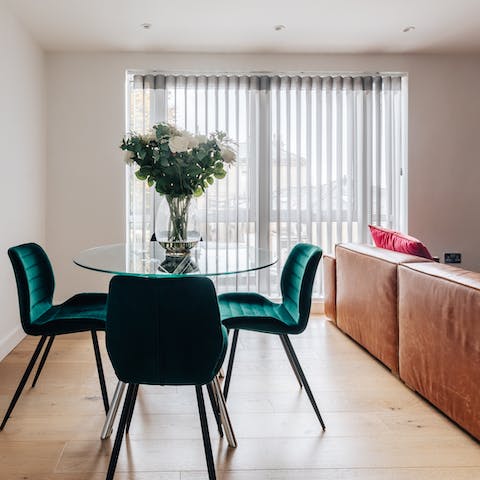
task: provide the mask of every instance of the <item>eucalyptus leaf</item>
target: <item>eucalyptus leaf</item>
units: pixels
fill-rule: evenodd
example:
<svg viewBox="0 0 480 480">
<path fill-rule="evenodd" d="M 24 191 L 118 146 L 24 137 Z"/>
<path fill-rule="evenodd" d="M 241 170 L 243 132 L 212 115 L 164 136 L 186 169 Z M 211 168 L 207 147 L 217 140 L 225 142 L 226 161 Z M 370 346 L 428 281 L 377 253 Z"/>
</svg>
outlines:
<svg viewBox="0 0 480 480">
<path fill-rule="evenodd" d="M 148 176 L 148 174 L 146 174 L 140 170 L 136 171 L 138 172 L 135 172 L 136 177 L 140 180 L 146 180 Z"/>
</svg>

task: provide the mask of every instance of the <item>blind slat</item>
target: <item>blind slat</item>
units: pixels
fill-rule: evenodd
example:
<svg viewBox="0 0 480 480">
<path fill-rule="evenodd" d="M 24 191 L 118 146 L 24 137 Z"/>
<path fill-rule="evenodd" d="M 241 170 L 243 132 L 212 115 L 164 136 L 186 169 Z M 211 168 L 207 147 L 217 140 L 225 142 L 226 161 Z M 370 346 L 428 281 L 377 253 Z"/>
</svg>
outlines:
<svg viewBox="0 0 480 480">
<path fill-rule="evenodd" d="M 155 123 L 166 121 L 197 134 L 207 134 L 217 129 L 224 130 L 238 145 L 237 162 L 225 179 L 214 183 L 198 201 L 197 223 L 205 243 L 226 247 L 226 259 L 213 254 L 207 261 L 225 261 L 228 266 L 238 265 L 240 256 L 249 254 L 251 245 L 272 248 L 280 260 L 276 267 L 263 271 L 260 283 L 256 274 L 218 278 L 218 290 L 260 290 L 274 297 L 278 296 L 282 265 L 294 244 L 300 241 L 317 243 L 326 251 L 332 251 L 336 242 L 368 240 L 368 224 L 373 223 L 397 229 L 404 228 L 405 188 L 401 185 L 400 168 L 405 170 L 405 119 L 404 83 L 402 75 L 312 75 L 296 76 L 135 74 L 130 76 L 127 131 L 145 132 Z M 150 236 L 154 228 L 156 193 L 134 177 L 135 168 L 129 167 L 127 236 L 134 241 L 141 242 Z M 314 294 L 321 295 L 321 283 L 318 278 Z"/>
</svg>

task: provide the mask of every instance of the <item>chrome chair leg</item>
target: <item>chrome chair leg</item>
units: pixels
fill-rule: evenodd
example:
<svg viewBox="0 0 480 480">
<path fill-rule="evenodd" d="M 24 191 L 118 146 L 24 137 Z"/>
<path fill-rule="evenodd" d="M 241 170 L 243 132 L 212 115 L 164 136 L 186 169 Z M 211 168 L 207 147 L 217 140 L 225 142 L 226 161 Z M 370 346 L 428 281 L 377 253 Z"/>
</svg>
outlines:
<svg viewBox="0 0 480 480">
<path fill-rule="evenodd" d="M 219 409 L 218 400 L 215 394 L 214 389 L 214 388 L 211 383 L 207 385 L 206 384 L 208 394 L 217 425 L 218 432 L 221 438 L 222 436 L 223 438 L 223 432 Z"/>
<path fill-rule="evenodd" d="M 216 376 L 212 382 L 218 400 L 220 415 L 225 432 L 226 437 L 228 443 L 230 447 L 235 448 L 237 447 L 237 442 L 230 419 L 223 394 L 217 377 Z"/>
<path fill-rule="evenodd" d="M 101 439 L 104 440 L 110 436 L 112 432 L 113 424 L 115 420 L 118 409 L 120 405 L 121 401 L 126 385 L 124 382 L 118 381 L 110 406 L 101 434 Z"/>
</svg>

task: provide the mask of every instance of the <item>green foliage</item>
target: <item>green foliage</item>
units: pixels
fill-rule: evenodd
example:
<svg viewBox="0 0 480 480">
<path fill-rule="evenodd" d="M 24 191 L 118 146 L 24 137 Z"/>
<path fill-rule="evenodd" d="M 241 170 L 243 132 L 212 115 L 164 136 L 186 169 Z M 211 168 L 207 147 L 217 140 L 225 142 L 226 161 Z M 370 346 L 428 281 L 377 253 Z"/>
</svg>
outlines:
<svg viewBox="0 0 480 480">
<path fill-rule="evenodd" d="M 171 125 L 164 123 L 159 123 L 153 127 L 152 132 L 145 135 L 133 134 L 122 140 L 120 148 L 127 153 L 127 163 L 134 163 L 139 167 L 135 174 L 138 179 L 147 182 L 149 186 L 155 186 L 156 191 L 162 195 L 167 195 L 176 197 L 186 195 L 201 196 L 209 185 L 213 184 L 215 180 L 224 178 L 227 173 L 226 167 L 232 165 L 235 160 L 235 154 L 232 148 L 232 143 L 223 132 L 216 132 L 207 136 L 194 136 Z"/>
</svg>

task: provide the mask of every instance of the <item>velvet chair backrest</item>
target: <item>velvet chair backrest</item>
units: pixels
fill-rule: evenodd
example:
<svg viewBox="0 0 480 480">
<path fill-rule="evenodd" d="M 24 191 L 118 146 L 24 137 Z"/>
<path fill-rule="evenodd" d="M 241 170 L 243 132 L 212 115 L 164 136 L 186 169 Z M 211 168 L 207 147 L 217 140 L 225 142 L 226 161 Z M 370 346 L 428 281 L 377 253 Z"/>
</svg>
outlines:
<svg viewBox="0 0 480 480">
<path fill-rule="evenodd" d="M 322 251 L 319 247 L 310 244 L 300 243 L 293 248 L 289 255 L 282 271 L 281 284 L 281 289 L 283 301 L 283 306 L 298 325 L 298 333 L 304 330 L 307 325 L 310 312 L 313 285 L 318 265 L 322 255 Z"/>
<path fill-rule="evenodd" d="M 35 243 L 29 243 L 13 247 L 8 250 L 8 254 L 12 264 L 16 280 L 19 301 L 20 317 L 24 331 L 28 334 L 32 333 L 30 327 L 34 323 L 52 306 L 52 302 L 55 286 L 54 276 L 51 264 L 47 255 L 41 246 Z"/>
<path fill-rule="evenodd" d="M 118 378 L 127 383 L 170 385 L 201 385 L 209 383 L 219 370 L 225 354 L 227 339 L 226 330 L 221 324 L 216 292 L 212 281 L 205 277 L 150 278 L 126 276 L 116 276 L 111 280 L 107 308 L 106 339 L 108 353 Z"/>
</svg>

